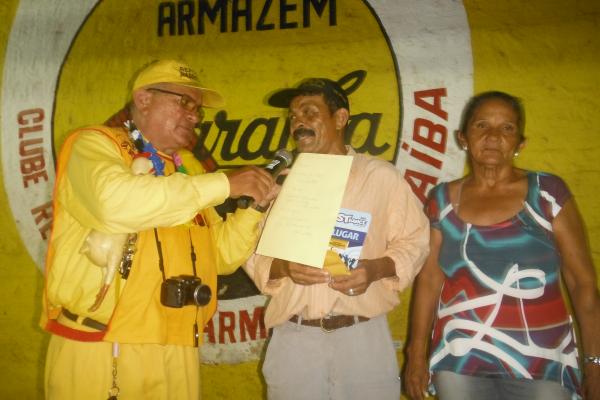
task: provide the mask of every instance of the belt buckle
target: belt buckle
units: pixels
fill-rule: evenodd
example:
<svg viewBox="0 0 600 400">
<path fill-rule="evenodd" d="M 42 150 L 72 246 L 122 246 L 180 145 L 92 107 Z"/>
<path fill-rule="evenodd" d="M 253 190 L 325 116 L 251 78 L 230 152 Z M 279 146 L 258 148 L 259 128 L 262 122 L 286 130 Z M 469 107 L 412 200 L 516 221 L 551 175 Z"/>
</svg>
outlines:
<svg viewBox="0 0 600 400">
<path fill-rule="evenodd" d="M 330 329 L 326 327 L 326 321 L 330 319 L 333 316 L 328 314 L 327 316 L 321 317 L 319 321 L 321 330 L 326 333 L 330 333 L 336 330 L 338 328 L 334 328 Z M 325 321 L 325 325 L 324 323 Z"/>
</svg>

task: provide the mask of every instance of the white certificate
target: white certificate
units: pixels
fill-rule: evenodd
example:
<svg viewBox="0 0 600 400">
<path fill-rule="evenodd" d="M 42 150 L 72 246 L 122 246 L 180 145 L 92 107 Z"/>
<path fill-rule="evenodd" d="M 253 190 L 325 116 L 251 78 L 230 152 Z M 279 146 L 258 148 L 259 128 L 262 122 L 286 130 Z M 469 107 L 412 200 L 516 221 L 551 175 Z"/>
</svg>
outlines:
<svg viewBox="0 0 600 400">
<path fill-rule="evenodd" d="M 351 156 L 307 153 L 300 153 L 297 158 L 270 212 L 256 250 L 258 254 L 295 262 L 315 267 L 322 268 L 325 256 L 341 204 L 353 159 Z"/>
</svg>

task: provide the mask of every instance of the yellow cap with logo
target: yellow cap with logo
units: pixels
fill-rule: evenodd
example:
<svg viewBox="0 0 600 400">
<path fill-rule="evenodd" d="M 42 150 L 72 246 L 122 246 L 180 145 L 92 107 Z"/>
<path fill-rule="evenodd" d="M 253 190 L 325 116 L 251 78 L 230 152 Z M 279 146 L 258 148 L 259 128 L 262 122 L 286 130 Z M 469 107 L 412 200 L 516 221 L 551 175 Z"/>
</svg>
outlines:
<svg viewBox="0 0 600 400">
<path fill-rule="evenodd" d="M 197 73 L 188 65 L 180 61 L 174 60 L 156 60 L 144 67 L 138 74 L 133 83 L 132 91 L 155 84 L 162 83 L 168 83 L 196 88 L 200 90 L 202 94 L 202 106 L 215 108 L 222 107 L 225 103 L 223 96 L 213 89 L 203 88 L 199 81 Z"/>
</svg>

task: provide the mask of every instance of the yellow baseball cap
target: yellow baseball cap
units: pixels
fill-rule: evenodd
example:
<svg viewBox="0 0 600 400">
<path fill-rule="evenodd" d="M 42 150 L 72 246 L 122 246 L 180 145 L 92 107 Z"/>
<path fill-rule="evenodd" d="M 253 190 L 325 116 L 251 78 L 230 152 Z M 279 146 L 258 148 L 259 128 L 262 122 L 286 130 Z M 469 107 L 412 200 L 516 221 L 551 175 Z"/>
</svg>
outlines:
<svg viewBox="0 0 600 400">
<path fill-rule="evenodd" d="M 157 60 L 150 63 L 139 72 L 133 83 L 132 92 L 138 89 L 159 83 L 169 83 L 196 88 L 200 90 L 202 94 L 202 106 L 216 108 L 224 106 L 225 102 L 223 96 L 214 90 L 202 87 L 198 79 L 197 73 L 188 65 L 180 61 L 174 60 Z"/>
</svg>

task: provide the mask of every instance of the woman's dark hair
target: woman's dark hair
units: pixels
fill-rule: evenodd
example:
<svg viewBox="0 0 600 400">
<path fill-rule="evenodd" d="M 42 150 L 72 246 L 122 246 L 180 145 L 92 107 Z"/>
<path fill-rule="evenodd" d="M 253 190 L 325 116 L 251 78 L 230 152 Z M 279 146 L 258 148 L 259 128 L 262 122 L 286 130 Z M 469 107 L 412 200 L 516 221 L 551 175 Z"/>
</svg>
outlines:
<svg viewBox="0 0 600 400">
<path fill-rule="evenodd" d="M 504 92 L 498 91 L 486 91 L 471 97 L 464 107 L 462 115 L 459 129 L 462 134 L 466 135 L 469 122 L 477 108 L 488 100 L 500 100 L 505 102 L 512 107 L 516 114 L 518 119 L 518 132 L 522 140 L 524 139 L 525 117 L 525 111 L 522 103 L 520 99 Z"/>
</svg>

